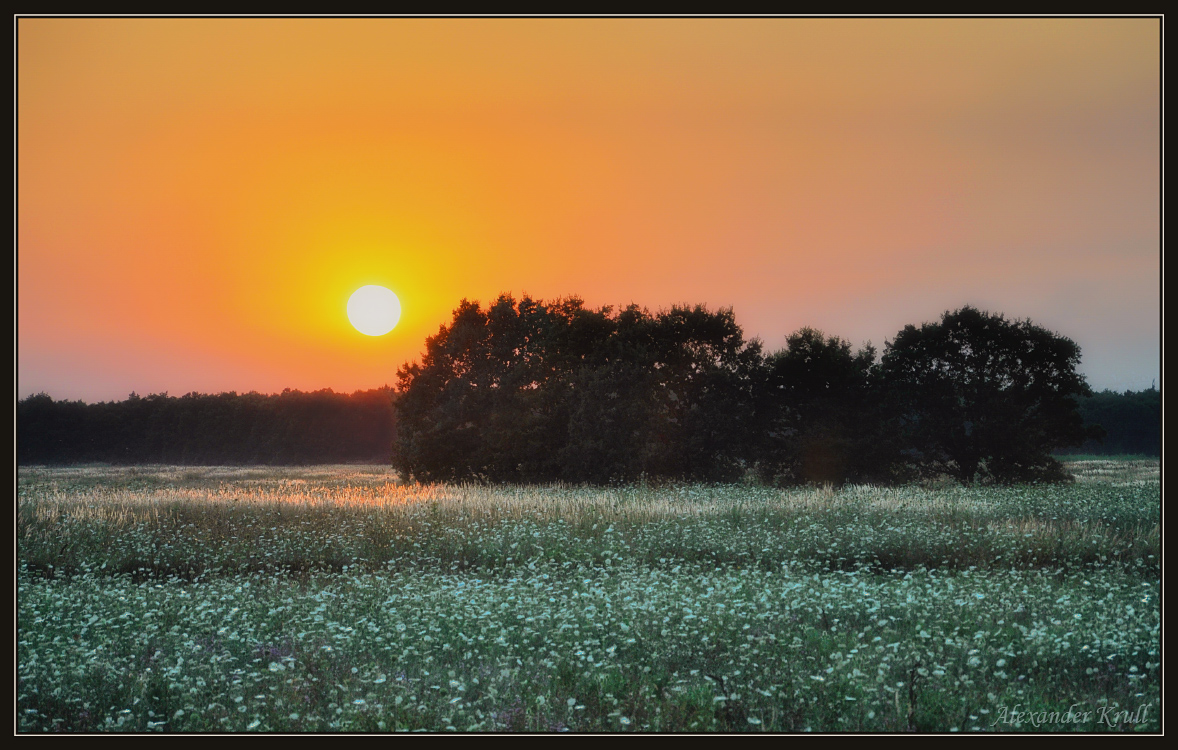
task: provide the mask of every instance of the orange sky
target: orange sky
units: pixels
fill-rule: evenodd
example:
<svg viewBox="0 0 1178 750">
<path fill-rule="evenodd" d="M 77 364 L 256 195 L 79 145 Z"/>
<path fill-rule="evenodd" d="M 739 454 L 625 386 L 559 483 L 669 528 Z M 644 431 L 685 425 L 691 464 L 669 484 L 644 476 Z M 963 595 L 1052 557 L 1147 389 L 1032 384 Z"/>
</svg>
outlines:
<svg viewBox="0 0 1178 750">
<path fill-rule="evenodd" d="M 487 301 L 502 291 L 545 298 L 579 293 L 590 305 L 640 303 L 654 309 L 681 302 L 733 307 L 746 332 L 776 349 L 803 324 L 879 347 L 902 327 L 969 303 L 1043 324 L 1080 342 L 1092 386 L 1146 388 L 1159 374 L 1159 20 L 1145 19 L 20 19 L 18 27 L 18 397 L 42 391 L 58 398 L 121 399 L 129 393 L 332 388 L 340 392 L 389 384 L 463 297 Z M 349 293 L 366 283 L 389 286 L 404 303 L 401 324 L 385 337 L 369 338 L 352 329 L 344 313 Z"/>
</svg>

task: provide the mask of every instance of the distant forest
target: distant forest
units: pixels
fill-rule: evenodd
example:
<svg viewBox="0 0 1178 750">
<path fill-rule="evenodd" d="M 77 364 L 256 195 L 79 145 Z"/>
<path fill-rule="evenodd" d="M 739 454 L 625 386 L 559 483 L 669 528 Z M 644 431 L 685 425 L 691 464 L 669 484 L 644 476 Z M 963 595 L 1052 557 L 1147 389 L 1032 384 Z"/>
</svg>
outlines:
<svg viewBox="0 0 1178 750">
<path fill-rule="evenodd" d="M 130 398 L 124 401 L 89 404 L 78 401 L 56 401 L 44 394 L 32 395 L 17 404 L 17 460 L 20 465 L 90 463 L 132 464 L 136 463 L 201 464 L 307 464 L 341 462 L 389 462 L 396 432 L 391 389 L 378 389 L 346 395 L 325 391 L 306 393 L 290 390 L 280 395 L 236 394 L 169 396 L 162 394 Z M 1093 440 L 1056 455 L 1083 454 L 1112 455 L 1131 454 L 1160 456 L 1160 390 L 1120 393 L 1107 390 L 1078 399 L 1085 426 L 1101 425 L 1107 434 L 1102 442 Z"/>
<path fill-rule="evenodd" d="M 461 333 L 466 318 L 487 334 L 482 341 L 463 339 L 461 351 L 484 346 L 486 377 L 511 370 L 511 362 L 528 362 L 531 369 L 517 368 L 514 390 L 486 382 L 456 382 L 453 360 L 445 377 L 429 382 L 430 371 L 418 364 L 405 369 L 403 394 L 387 388 L 344 394 L 330 391 L 169 396 L 165 393 L 92 404 L 33 395 L 16 403 L 17 464 L 228 464 L 396 463 L 422 479 L 607 481 L 611 478 L 674 477 L 729 481 L 748 466 L 772 472 L 765 481 L 886 481 L 888 447 L 897 447 L 894 432 L 905 430 L 880 412 L 896 406 L 880 387 L 877 361 L 870 349 L 852 354 L 848 343 L 806 328 L 790 337 L 786 350 L 768 356 L 746 346 L 729 314 L 684 309 L 660 318 L 631 310 L 627 315 L 580 314 L 575 306 L 554 317 L 581 320 L 558 330 L 565 340 L 542 358 L 537 337 L 523 347 L 494 350 L 487 312 L 465 307 L 465 318 L 447 331 L 447 339 Z M 1053 454 L 1161 455 L 1160 391 L 1153 389 L 1074 396 L 1087 435 L 1098 425 L 1106 434 Z M 536 376 L 541 369 L 562 386 L 555 391 L 538 388 Z M 518 335 L 528 339 L 515 304 L 511 308 Z M 706 331 L 726 356 L 699 342 Z M 898 445 L 911 456 L 918 450 L 912 441 Z"/>
<path fill-rule="evenodd" d="M 22 465 L 90 463 L 131 464 L 151 463 L 191 465 L 273 464 L 277 465 L 389 461 L 396 433 L 392 389 L 385 388 L 344 394 L 327 390 L 308 392 L 288 390 L 276 395 L 224 393 L 216 395 L 193 393 L 180 397 L 158 394 L 141 397 L 134 394 L 124 401 L 87 404 L 80 401 L 55 401 L 45 393 L 31 396 L 17 403 L 17 462 Z"/>
<path fill-rule="evenodd" d="M 1080 412 L 1086 424 L 1100 426 L 1107 432 L 1103 441 L 1089 440 L 1076 449 L 1061 452 L 1060 455 L 1077 454 L 1118 455 L 1131 454 L 1153 456 L 1161 456 L 1161 395 L 1159 390 L 1152 388 L 1138 392 L 1128 391 L 1122 393 L 1105 390 L 1088 397 L 1079 399 Z"/>
</svg>

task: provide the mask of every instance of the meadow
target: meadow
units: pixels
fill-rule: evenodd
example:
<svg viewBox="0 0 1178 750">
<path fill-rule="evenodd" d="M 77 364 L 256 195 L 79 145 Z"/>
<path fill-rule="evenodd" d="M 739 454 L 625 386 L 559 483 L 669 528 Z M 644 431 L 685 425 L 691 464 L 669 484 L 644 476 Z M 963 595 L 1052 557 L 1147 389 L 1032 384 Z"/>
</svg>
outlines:
<svg viewBox="0 0 1178 750">
<path fill-rule="evenodd" d="M 403 484 L 388 467 L 21 467 L 17 477 L 17 729 L 22 732 L 419 731 L 521 732 L 1160 731 L 1160 481 L 1158 460 L 1069 462 L 1077 481 L 1064 485 L 962 487 L 950 481 L 918 486 L 778 489 L 759 486 L 635 485 L 610 488 Z"/>
</svg>

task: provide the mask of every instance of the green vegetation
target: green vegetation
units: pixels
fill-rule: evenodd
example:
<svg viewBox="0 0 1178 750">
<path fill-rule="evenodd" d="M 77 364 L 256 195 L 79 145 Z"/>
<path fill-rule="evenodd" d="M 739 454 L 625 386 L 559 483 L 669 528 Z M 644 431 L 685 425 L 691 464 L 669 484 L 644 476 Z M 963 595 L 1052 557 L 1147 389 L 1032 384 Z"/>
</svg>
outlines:
<svg viewBox="0 0 1178 750">
<path fill-rule="evenodd" d="M 381 467 L 21 469 L 18 474 L 18 728 L 22 731 L 788 731 L 1157 731 L 1160 727 L 1160 490 L 1157 461 L 1069 463 L 1078 480 L 1068 485 L 867 487 L 780 490 L 756 486 L 677 485 L 600 488 L 400 484 Z"/>
</svg>

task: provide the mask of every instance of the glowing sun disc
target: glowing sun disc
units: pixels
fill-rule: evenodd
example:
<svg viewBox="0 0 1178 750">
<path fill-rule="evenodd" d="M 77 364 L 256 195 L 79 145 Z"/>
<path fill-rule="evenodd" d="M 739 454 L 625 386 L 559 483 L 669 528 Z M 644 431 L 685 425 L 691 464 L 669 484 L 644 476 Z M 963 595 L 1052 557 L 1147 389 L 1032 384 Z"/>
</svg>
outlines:
<svg viewBox="0 0 1178 750">
<path fill-rule="evenodd" d="M 398 323 L 401 313 L 401 305 L 397 296 L 390 290 L 384 287 L 375 285 L 366 285 L 356 290 L 349 299 L 347 306 L 347 315 L 353 326 L 360 332 L 369 336 L 382 336 L 391 331 Z"/>
</svg>

